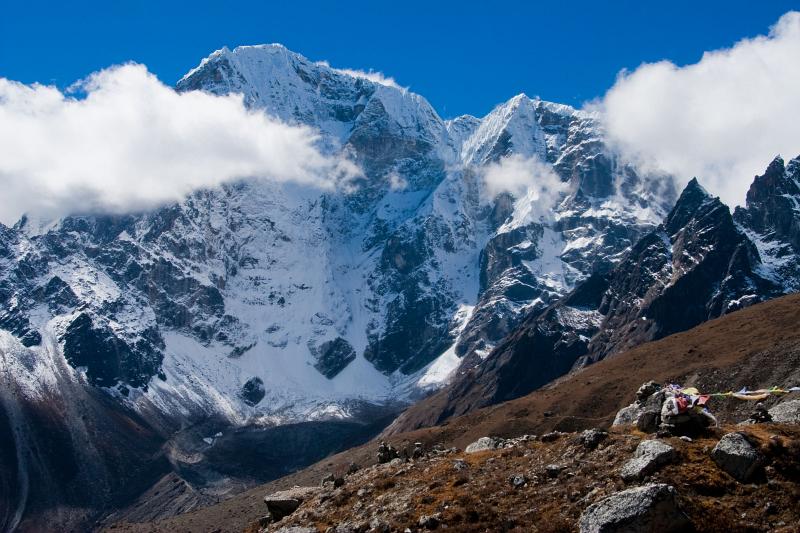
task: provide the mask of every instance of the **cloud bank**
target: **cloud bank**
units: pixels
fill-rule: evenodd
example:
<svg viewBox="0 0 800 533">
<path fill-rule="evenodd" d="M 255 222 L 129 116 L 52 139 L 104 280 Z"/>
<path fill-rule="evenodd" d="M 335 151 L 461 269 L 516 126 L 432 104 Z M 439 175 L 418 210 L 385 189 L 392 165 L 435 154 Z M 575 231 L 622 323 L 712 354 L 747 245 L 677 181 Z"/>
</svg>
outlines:
<svg viewBox="0 0 800 533">
<path fill-rule="evenodd" d="M 484 192 L 489 199 L 493 199 L 503 193 L 508 193 L 525 204 L 527 209 L 537 218 L 542 217 L 548 218 L 561 195 L 566 189 L 567 185 L 561 181 L 551 166 L 534 157 L 527 158 L 518 154 L 514 154 L 489 164 L 481 170 Z"/>
<path fill-rule="evenodd" d="M 100 211 L 117 213 L 150 208 L 180 199 L 192 191 L 238 179 L 251 177 L 329 188 L 358 174 L 354 165 L 339 158 L 323 154 L 318 148 L 318 134 L 310 128 L 288 125 L 259 112 L 246 109 L 240 95 L 218 96 L 200 92 L 178 93 L 162 83 L 142 65 L 130 64 L 99 71 L 65 93 L 51 86 L 27 85 L 0 78 L 0 214 L 0 221 L 10 223 L 26 212 L 52 216 Z M 81 99 L 72 95 L 76 90 L 85 94 Z"/>
<path fill-rule="evenodd" d="M 767 35 L 743 40 L 730 48 L 706 53 L 698 63 L 681 68 L 668 61 L 642 65 L 633 72 L 622 72 L 599 106 L 612 143 L 641 167 L 663 170 L 674 175 L 682 187 L 693 175 L 730 205 L 742 204 L 746 191 L 754 176 L 761 173 L 777 153 L 789 158 L 800 153 L 800 12 L 789 12 L 780 18 Z"/>
</svg>

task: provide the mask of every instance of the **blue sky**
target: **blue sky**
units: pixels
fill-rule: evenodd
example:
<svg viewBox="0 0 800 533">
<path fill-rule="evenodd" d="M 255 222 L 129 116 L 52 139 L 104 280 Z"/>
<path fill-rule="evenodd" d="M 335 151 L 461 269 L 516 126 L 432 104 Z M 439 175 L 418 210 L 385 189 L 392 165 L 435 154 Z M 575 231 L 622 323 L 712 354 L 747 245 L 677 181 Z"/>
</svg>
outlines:
<svg viewBox="0 0 800 533">
<path fill-rule="evenodd" d="M 0 76 L 29 83 L 35 81 L 64 87 L 94 71 L 120 62 L 135 61 L 146 64 L 163 82 L 171 84 L 213 50 L 222 47 L 278 41 L 312 59 L 329 61 L 333 66 L 380 71 L 428 98 L 445 118 L 467 113 L 482 116 L 498 103 L 518 93 L 576 105 L 604 94 L 622 68 L 633 69 L 642 63 L 668 58 L 680 65 L 698 61 L 704 51 L 731 45 L 742 38 L 762 34 L 785 12 L 798 5 L 793 1 L 671 1 L 658 4 L 640 1 L 576 2 L 441 2 L 433 1 L 271 2 L 242 0 L 234 2 L 196 0 L 191 2 L 125 1 L 96 1 L 56 2 L 3 0 L 0 9 Z"/>
</svg>

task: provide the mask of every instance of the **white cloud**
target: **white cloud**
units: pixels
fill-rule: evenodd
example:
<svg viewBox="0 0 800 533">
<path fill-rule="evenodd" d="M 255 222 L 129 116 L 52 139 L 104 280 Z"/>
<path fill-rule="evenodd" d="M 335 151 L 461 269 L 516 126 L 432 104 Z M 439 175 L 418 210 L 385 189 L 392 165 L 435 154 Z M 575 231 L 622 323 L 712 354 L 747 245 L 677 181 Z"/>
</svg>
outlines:
<svg viewBox="0 0 800 533">
<path fill-rule="evenodd" d="M 398 84 L 393 77 L 386 77 L 383 73 L 374 71 L 365 71 L 353 69 L 333 69 L 339 72 L 355 77 L 366 79 L 375 83 L 403 90 L 407 89 Z"/>
<path fill-rule="evenodd" d="M 56 216 L 70 213 L 99 211 L 122 212 L 147 208 L 180 199 L 195 189 L 215 186 L 228 181 L 250 177 L 328 188 L 359 173 L 354 165 L 339 158 L 325 155 L 318 150 L 318 134 L 310 128 L 288 125 L 259 112 L 246 109 L 239 95 L 217 96 L 200 92 L 177 93 L 162 83 L 142 65 L 130 64 L 99 71 L 76 86 L 86 96 L 79 98 L 42 85 L 27 85 L 0 78 L 0 211 L 0 220 L 10 223 L 25 211 Z"/>
<path fill-rule="evenodd" d="M 551 166 L 534 157 L 528 158 L 515 154 L 489 164 L 481 169 L 484 187 L 484 191 L 489 198 L 493 199 L 503 193 L 508 193 L 525 202 L 526 208 L 538 217 L 548 217 L 559 197 L 566 189 L 566 184 L 561 181 Z"/>
<path fill-rule="evenodd" d="M 401 191 L 405 190 L 408 186 L 407 180 L 395 172 L 392 172 L 389 176 L 389 187 L 391 191 Z"/>
<path fill-rule="evenodd" d="M 386 86 L 396 88 L 404 91 L 409 89 L 398 84 L 394 78 L 386 76 L 381 72 L 372 70 L 366 71 L 357 69 L 339 68 L 334 68 L 326 61 L 317 61 L 316 64 L 329 68 L 334 71 L 354 77 L 363 79 Z"/>
<path fill-rule="evenodd" d="M 706 53 L 698 63 L 681 68 L 668 61 L 642 65 L 631 73 L 623 72 L 599 105 L 610 137 L 620 150 L 644 167 L 664 170 L 676 176 L 681 186 L 696 175 L 704 185 L 731 205 L 743 203 L 745 193 L 754 176 L 761 173 L 776 154 L 794 158 L 800 151 L 800 12 L 789 12 L 780 19 L 768 35 L 742 40 L 731 48 Z"/>
</svg>

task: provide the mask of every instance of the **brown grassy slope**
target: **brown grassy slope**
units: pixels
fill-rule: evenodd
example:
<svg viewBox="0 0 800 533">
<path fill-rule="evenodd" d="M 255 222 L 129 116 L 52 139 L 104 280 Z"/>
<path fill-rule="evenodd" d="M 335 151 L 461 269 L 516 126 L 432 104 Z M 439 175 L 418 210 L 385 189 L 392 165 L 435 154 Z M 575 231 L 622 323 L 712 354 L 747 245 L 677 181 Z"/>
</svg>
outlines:
<svg viewBox="0 0 800 533">
<path fill-rule="evenodd" d="M 509 437 L 525 434 L 540 434 L 553 429 L 568 430 L 609 425 L 618 409 L 630 403 L 638 386 L 649 379 L 678 382 L 705 390 L 725 390 L 747 386 L 751 388 L 800 383 L 800 295 L 791 295 L 751 307 L 704 324 L 689 331 L 641 346 L 565 377 L 525 397 L 470 413 L 447 422 L 441 426 L 392 435 L 387 440 L 401 447 L 416 441 L 462 448 L 481 436 L 494 435 Z M 299 472 L 236 496 L 219 504 L 150 524 L 119 524 L 117 528 L 127 531 L 168 531 L 173 532 L 240 531 L 264 514 L 263 497 L 265 493 L 294 485 L 316 485 L 328 471 L 343 470 L 351 460 L 363 465 L 373 463 L 376 444 L 372 442 L 333 456 Z M 731 399 L 712 401 L 711 408 L 724 422 L 746 418 L 753 404 Z M 423 416 L 425 403 L 438 399 L 436 394 L 409 410 Z"/>
</svg>

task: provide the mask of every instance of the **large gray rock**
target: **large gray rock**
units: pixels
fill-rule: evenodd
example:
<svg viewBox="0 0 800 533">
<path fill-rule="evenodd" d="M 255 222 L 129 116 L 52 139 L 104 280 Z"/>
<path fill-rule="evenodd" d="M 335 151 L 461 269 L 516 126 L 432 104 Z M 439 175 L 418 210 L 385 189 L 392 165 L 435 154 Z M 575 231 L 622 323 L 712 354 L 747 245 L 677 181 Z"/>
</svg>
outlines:
<svg viewBox="0 0 800 533">
<path fill-rule="evenodd" d="M 467 446 L 465 453 L 474 453 L 483 451 L 492 450 L 496 449 L 500 444 L 501 440 L 493 437 L 483 437 Z"/>
<path fill-rule="evenodd" d="M 737 432 L 727 434 L 722 438 L 713 450 L 711 456 L 715 463 L 723 470 L 739 481 L 744 482 L 748 481 L 759 469 L 762 463 L 762 459 L 758 451 L 754 448 L 743 434 Z"/>
<path fill-rule="evenodd" d="M 800 424 L 800 400 L 791 400 L 776 405 L 768 411 L 772 418 L 772 422 L 783 423 Z"/>
<path fill-rule="evenodd" d="M 612 495 L 588 507 L 582 514 L 579 521 L 580 533 L 644 533 L 657 532 L 662 533 L 683 532 L 691 528 L 691 523 L 679 507 L 676 500 L 676 490 L 667 484 L 651 484 L 626 490 Z"/>
<path fill-rule="evenodd" d="M 635 452 L 633 458 L 626 463 L 620 471 L 621 477 L 626 481 L 631 481 L 640 479 L 656 470 L 661 466 L 672 461 L 675 457 L 676 453 L 673 447 L 659 440 L 647 440 L 640 443 Z"/>
<path fill-rule="evenodd" d="M 665 397 L 665 393 L 662 387 L 654 382 L 651 381 L 644 384 L 637 390 L 636 397 L 636 401 L 618 412 L 613 423 L 614 426 L 625 425 L 637 425 L 637 428 L 647 433 L 652 433 L 656 431 L 660 422 L 660 414 Z"/>
<path fill-rule="evenodd" d="M 273 493 L 269 495 L 265 496 L 264 500 L 272 520 L 277 521 L 293 513 L 302 503 L 305 500 L 317 493 L 319 489 L 315 487 L 298 487 L 300 486 L 285 490 Z"/>
</svg>

